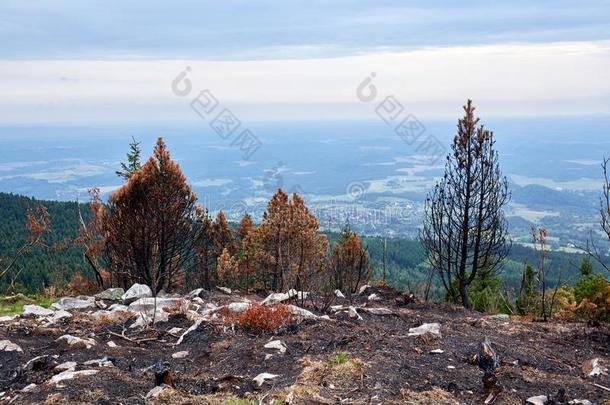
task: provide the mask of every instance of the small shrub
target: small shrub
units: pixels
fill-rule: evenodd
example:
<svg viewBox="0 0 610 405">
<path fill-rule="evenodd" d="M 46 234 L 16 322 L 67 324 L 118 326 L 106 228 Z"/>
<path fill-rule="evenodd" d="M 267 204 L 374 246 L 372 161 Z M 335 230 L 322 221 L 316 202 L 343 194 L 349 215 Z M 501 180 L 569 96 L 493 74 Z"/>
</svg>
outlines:
<svg viewBox="0 0 610 405">
<path fill-rule="evenodd" d="M 589 299 L 600 293 L 605 292 L 608 288 L 608 282 L 602 275 L 596 274 L 598 275 L 588 276 L 583 278 L 576 283 L 574 287 L 574 295 L 577 303 L 580 304 L 583 299 Z"/>
<path fill-rule="evenodd" d="M 574 311 L 579 317 L 592 321 L 602 321 L 606 322 L 610 321 L 610 283 L 601 274 L 582 278 L 574 287 L 574 294 L 577 305 Z"/>
<path fill-rule="evenodd" d="M 69 295 L 75 296 L 84 295 L 93 295 L 99 292 L 100 290 L 99 286 L 95 283 L 87 278 L 83 277 L 81 273 L 76 273 L 70 282 L 67 287 L 68 289 Z"/>
<path fill-rule="evenodd" d="M 331 364 L 336 365 L 342 364 L 346 362 L 349 358 L 349 354 L 345 352 L 341 352 L 331 357 L 330 360 Z"/>
<path fill-rule="evenodd" d="M 291 312 L 287 306 L 281 304 L 272 306 L 265 306 L 253 303 L 249 308 L 240 314 L 236 315 L 229 315 L 230 320 L 236 323 L 248 331 L 257 334 L 277 332 L 280 328 L 292 322 L 293 316 Z"/>
</svg>

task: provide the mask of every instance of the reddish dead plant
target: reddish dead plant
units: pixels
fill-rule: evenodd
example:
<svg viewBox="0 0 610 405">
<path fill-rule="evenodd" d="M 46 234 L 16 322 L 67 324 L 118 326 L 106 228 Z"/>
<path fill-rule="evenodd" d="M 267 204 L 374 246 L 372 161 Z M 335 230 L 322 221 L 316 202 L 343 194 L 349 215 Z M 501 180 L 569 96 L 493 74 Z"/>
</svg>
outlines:
<svg viewBox="0 0 610 405">
<path fill-rule="evenodd" d="M 271 333 L 275 333 L 282 327 L 291 323 L 293 319 L 293 315 L 288 307 L 282 304 L 271 306 L 265 306 L 253 303 L 247 310 L 239 314 L 229 316 L 230 320 L 236 323 L 248 331 L 256 334 Z"/>
<path fill-rule="evenodd" d="M 72 278 L 67 287 L 67 291 L 68 295 L 72 296 L 87 295 L 92 295 L 98 293 L 100 289 L 99 285 L 92 281 L 84 277 L 81 273 L 77 272 Z"/>
</svg>

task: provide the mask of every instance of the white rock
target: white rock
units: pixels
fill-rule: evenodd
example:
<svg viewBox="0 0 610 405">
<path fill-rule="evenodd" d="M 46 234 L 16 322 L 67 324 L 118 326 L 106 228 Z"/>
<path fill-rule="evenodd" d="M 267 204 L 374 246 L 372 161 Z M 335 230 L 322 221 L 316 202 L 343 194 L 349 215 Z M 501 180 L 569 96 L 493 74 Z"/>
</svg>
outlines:
<svg viewBox="0 0 610 405">
<path fill-rule="evenodd" d="M 10 322 L 11 321 L 17 318 L 18 315 L 13 315 L 11 316 L 0 316 L 0 323 Z"/>
<path fill-rule="evenodd" d="M 169 318 L 169 313 L 166 309 L 174 310 L 181 305 L 182 300 L 178 298 L 159 298 L 145 297 L 133 302 L 129 305 L 128 310 L 136 314 L 138 318 L 135 323 L 130 326 L 131 328 L 142 327 L 150 324 L 154 321 L 155 324 L 159 322 L 167 322 Z"/>
<path fill-rule="evenodd" d="M 548 399 L 546 395 L 541 395 L 537 396 L 531 397 L 526 400 L 526 403 L 534 405 L 545 405 Z"/>
<path fill-rule="evenodd" d="M 172 354 L 172 358 L 177 359 L 181 359 L 186 357 L 190 354 L 189 353 L 188 351 L 180 351 Z"/>
<path fill-rule="evenodd" d="M 444 350 L 440 349 L 435 349 L 428 352 L 431 354 L 443 354 L 444 352 Z"/>
<path fill-rule="evenodd" d="M 95 306 L 95 301 L 94 297 L 80 296 L 78 297 L 67 297 L 61 298 L 58 302 L 51 304 L 52 307 L 58 310 L 64 310 L 83 309 L 93 307 Z"/>
<path fill-rule="evenodd" d="M 232 294 L 232 290 L 230 288 L 218 286 L 216 288 L 220 291 L 224 293 L 229 295 Z"/>
<path fill-rule="evenodd" d="M 264 382 L 270 380 L 274 379 L 278 377 L 278 375 L 267 373 L 261 373 L 254 378 L 253 381 L 255 381 L 259 387 L 263 385 Z"/>
<path fill-rule="evenodd" d="M 108 307 L 108 311 L 115 312 L 125 312 L 129 310 L 129 308 L 128 306 L 116 303 Z"/>
<path fill-rule="evenodd" d="M 100 309 L 106 309 L 109 307 L 102 301 L 95 301 L 95 306 Z"/>
<path fill-rule="evenodd" d="M 266 354 L 265 357 L 265 361 L 268 360 L 274 356 L 271 354 Z"/>
<path fill-rule="evenodd" d="M 38 360 L 42 359 L 46 357 L 51 357 L 52 359 L 56 359 L 60 356 L 56 355 L 39 355 L 41 356 L 37 356 L 27 361 L 24 366 L 24 369 L 28 369 L 30 364 Z"/>
<path fill-rule="evenodd" d="M 318 317 L 320 318 L 318 319 L 322 319 L 330 321 L 331 319 L 329 315 L 323 315 Z"/>
<path fill-rule="evenodd" d="M 152 297 L 152 291 L 148 285 L 141 284 L 136 283 L 130 287 L 121 297 L 125 304 L 128 304 L 140 298 L 148 297 Z"/>
<path fill-rule="evenodd" d="M 286 353 L 287 348 L 285 344 L 280 340 L 274 340 L 269 342 L 264 345 L 264 348 L 269 349 L 273 349 L 277 350 L 282 354 Z"/>
<path fill-rule="evenodd" d="M 300 300 L 307 299 L 309 292 L 296 291 L 295 289 L 291 289 L 286 293 L 273 293 L 266 297 L 261 303 L 261 305 L 273 305 L 287 300 L 295 297 Z"/>
<path fill-rule="evenodd" d="M 584 399 L 575 399 L 568 402 L 568 404 L 575 405 L 593 405 L 593 403 L 588 400 Z"/>
<path fill-rule="evenodd" d="M 51 319 L 52 324 L 53 323 L 59 321 L 59 320 L 64 318 L 68 318 L 72 317 L 72 314 L 69 312 L 65 310 L 60 310 L 56 312 L 55 313 Z"/>
<path fill-rule="evenodd" d="M 113 348 L 115 348 L 119 346 L 114 342 L 112 341 L 108 341 L 107 344 L 108 347 Z"/>
<path fill-rule="evenodd" d="M 196 298 L 200 298 L 200 294 L 205 290 L 202 288 L 198 288 L 190 292 L 187 296 L 188 298 L 192 299 Z"/>
<path fill-rule="evenodd" d="M 1 340 L 0 343 L 0 351 L 4 351 L 9 352 L 14 351 L 19 352 L 23 352 L 22 348 L 18 345 L 8 340 Z"/>
<path fill-rule="evenodd" d="M 367 284 L 366 284 L 362 286 L 361 286 L 359 290 L 359 294 L 361 295 L 362 294 L 369 288 L 371 287 Z"/>
<path fill-rule="evenodd" d="M 163 384 L 164 385 L 157 386 L 153 388 L 147 393 L 145 398 L 148 399 L 152 398 L 156 398 L 165 390 L 171 388 L 167 385 Z"/>
<path fill-rule="evenodd" d="M 89 366 L 106 367 L 113 367 L 114 365 L 112 361 L 107 358 L 106 356 L 100 359 L 95 359 L 86 361 L 82 364 Z"/>
<path fill-rule="evenodd" d="M 148 326 L 146 325 L 156 324 L 160 322 L 167 322 L 169 319 L 169 313 L 159 308 L 154 314 L 148 313 L 138 313 L 136 321 L 130 325 L 130 328 L 134 328 L 143 327 Z"/>
<path fill-rule="evenodd" d="M 95 298 L 99 300 L 105 300 L 116 301 L 122 299 L 122 297 L 125 292 L 122 288 L 109 288 L 102 292 L 95 295 Z"/>
<path fill-rule="evenodd" d="M 284 301 L 289 299 L 291 297 L 286 293 L 270 293 L 261 303 L 261 305 L 273 305 Z"/>
<path fill-rule="evenodd" d="M 156 310 L 158 311 L 164 308 L 171 309 L 179 307 L 182 301 L 181 299 L 177 298 L 160 298 L 147 297 L 141 298 L 133 302 L 128 306 L 128 310 L 136 313 L 141 312 L 145 312 L 151 314 Z"/>
<path fill-rule="evenodd" d="M 73 361 L 69 361 L 60 364 L 55 367 L 54 370 L 61 371 L 74 371 L 77 365 L 77 363 Z"/>
<path fill-rule="evenodd" d="M 449 365 L 448 364 L 447 369 L 451 369 L 451 370 L 455 369 L 455 366 Z"/>
<path fill-rule="evenodd" d="M 203 321 L 204 320 L 198 320 L 181 335 L 176 343 L 176 345 L 177 345 L 181 344 L 186 335 L 196 330 L 200 325 Z"/>
<path fill-rule="evenodd" d="M 494 314 L 496 315 L 491 315 L 487 317 L 487 318 L 500 321 L 510 321 L 510 316 L 507 314 Z"/>
<path fill-rule="evenodd" d="M 345 296 L 340 290 L 336 289 L 334 292 L 335 296 L 338 298 L 345 298 Z"/>
<path fill-rule="evenodd" d="M 251 304 L 250 302 L 236 302 L 226 305 L 228 306 L 223 306 L 215 308 L 213 311 L 217 311 L 221 308 L 225 307 L 231 311 L 237 313 L 241 313 L 245 311 L 249 308 L 250 308 Z"/>
<path fill-rule="evenodd" d="M 342 305 L 333 305 L 335 306 L 330 306 L 331 311 L 334 312 L 338 312 L 343 310 L 346 308 Z"/>
<path fill-rule="evenodd" d="M 183 329 L 184 328 L 174 327 L 170 329 L 166 332 L 173 335 L 178 335 L 176 334 L 180 333 Z"/>
<path fill-rule="evenodd" d="M 37 385 L 33 383 L 31 383 L 22 389 L 21 392 L 28 392 L 34 389 Z"/>
<path fill-rule="evenodd" d="M 350 318 L 354 318 L 359 320 L 363 320 L 363 319 L 358 313 L 355 307 L 351 306 L 348 309 L 348 314 Z"/>
<path fill-rule="evenodd" d="M 287 307 L 292 314 L 298 316 L 309 319 L 314 319 L 318 318 L 317 315 L 313 314 L 312 312 L 294 305 L 287 305 Z"/>
<path fill-rule="evenodd" d="M 96 344 L 95 340 L 86 338 L 80 338 L 75 336 L 69 335 L 64 335 L 55 340 L 58 342 L 64 342 L 71 346 L 78 344 L 83 344 L 88 350 Z"/>
<path fill-rule="evenodd" d="M 97 374 L 99 370 L 84 370 L 80 371 L 64 371 L 54 376 L 50 379 L 50 383 L 55 384 L 65 380 L 69 380 L 81 376 L 85 376 Z"/>
<path fill-rule="evenodd" d="M 391 315 L 395 313 L 391 310 L 387 308 L 378 307 L 376 308 L 372 308 L 362 307 L 364 308 L 360 308 L 365 311 L 374 315 L 380 315 L 378 316 L 387 315 Z"/>
<path fill-rule="evenodd" d="M 442 337 L 440 330 L 440 323 L 425 323 L 420 326 L 415 328 L 410 328 L 409 331 L 408 336 L 418 336 L 426 334 L 430 334 L 436 337 Z"/>
<path fill-rule="evenodd" d="M 24 305 L 22 315 L 24 316 L 28 316 L 32 315 L 38 317 L 51 316 L 56 312 L 50 309 L 44 308 L 38 305 Z"/>
<path fill-rule="evenodd" d="M 590 377 L 594 377 L 607 374 L 607 369 L 600 364 L 600 358 L 595 358 L 585 362 L 582 367 L 585 376 Z"/>
<path fill-rule="evenodd" d="M 375 293 L 371 294 L 370 294 L 367 299 L 370 301 L 378 301 L 382 299 Z"/>
</svg>

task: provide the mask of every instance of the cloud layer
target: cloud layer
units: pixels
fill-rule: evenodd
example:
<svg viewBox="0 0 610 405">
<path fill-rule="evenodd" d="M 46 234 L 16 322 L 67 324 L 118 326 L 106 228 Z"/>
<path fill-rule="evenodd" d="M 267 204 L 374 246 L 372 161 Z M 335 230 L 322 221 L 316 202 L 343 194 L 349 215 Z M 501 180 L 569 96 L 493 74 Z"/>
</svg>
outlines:
<svg viewBox="0 0 610 405">
<path fill-rule="evenodd" d="M 610 41 L 496 45 L 427 48 L 405 52 L 375 52 L 334 58 L 237 61 L 161 60 L 0 60 L 0 84 L 4 96 L 0 101 L 0 122 L 7 124 L 23 122 L 169 122 L 173 121 L 196 122 L 201 119 L 190 109 L 189 103 L 201 90 L 209 89 L 216 98 L 243 120 L 270 121 L 289 119 L 375 118 L 375 105 L 385 97 L 393 94 L 410 112 L 420 116 L 455 116 L 466 98 L 474 98 L 483 115 L 557 115 L 610 114 Z M 357 86 L 374 71 L 376 76 L 373 82 L 378 90 L 378 99 L 371 103 L 360 102 L 356 97 Z M 187 77 L 193 87 L 190 96 L 178 97 L 171 90 L 172 80 L 188 66 L 192 69 Z"/>
</svg>

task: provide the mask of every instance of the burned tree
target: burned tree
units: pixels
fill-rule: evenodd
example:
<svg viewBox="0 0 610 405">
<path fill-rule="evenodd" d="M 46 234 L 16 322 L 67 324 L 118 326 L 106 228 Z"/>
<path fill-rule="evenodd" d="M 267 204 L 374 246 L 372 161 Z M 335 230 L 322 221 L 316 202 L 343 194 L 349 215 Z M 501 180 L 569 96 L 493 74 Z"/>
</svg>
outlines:
<svg viewBox="0 0 610 405">
<path fill-rule="evenodd" d="M 15 265 L 20 257 L 29 252 L 35 247 L 40 246 L 46 246 L 46 238 L 51 231 L 50 217 L 47 209 L 44 205 L 40 204 L 36 208 L 27 210 L 26 217 L 26 222 L 25 226 L 27 231 L 27 241 L 14 253 L 12 257 L 4 259 L 0 256 L 0 280 L 2 280 L 11 270 Z M 21 271 L 21 268 L 13 277 L 14 281 Z"/>
<path fill-rule="evenodd" d="M 137 171 L 131 175 L 126 184 L 109 197 L 108 214 L 105 226 L 105 245 L 109 267 L 126 288 L 133 282 L 145 283 L 150 286 L 157 292 L 162 289 L 170 290 L 182 281 L 184 269 L 194 261 L 194 246 L 198 236 L 198 227 L 194 226 L 197 215 L 195 203 L 196 197 L 188 184 L 177 163 L 172 160 L 164 142 L 159 138 L 152 157 Z"/>
<path fill-rule="evenodd" d="M 373 276 L 373 271 L 367 250 L 362 244 L 357 234 L 350 229 L 349 225 L 346 225 L 342 231 L 341 237 L 334 249 L 331 258 L 331 264 L 334 287 L 344 292 L 349 296 L 357 292 L 360 286 L 370 281 Z"/>
<path fill-rule="evenodd" d="M 604 177 L 603 192 L 603 196 L 601 200 L 600 215 L 601 213 L 601 225 L 604 231 L 610 240 L 610 181 L 608 171 L 608 163 L 610 162 L 610 158 L 604 158 L 602 166 Z"/>
<path fill-rule="evenodd" d="M 83 256 L 95 275 L 96 281 L 99 287 L 103 288 L 108 281 L 109 275 L 101 264 L 104 245 L 104 221 L 105 209 L 100 196 L 100 191 L 97 187 L 88 190 L 90 198 L 89 207 L 89 218 L 86 222 L 82 214 L 80 204 L 77 205 L 80 227 L 78 236 L 75 241 L 77 245 L 81 246 L 83 250 Z"/>
<path fill-rule="evenodd" d="M 452 146 L 452 152 L 447 158 L 444 175 L 427 197 L 425 205 L 425 217 L 420 239 L 426 250 L 429 263 L 438 273 L 450 299 L 454 302 L 461 302 L 464 307 L 471 308 L 468 292 L 468 288 L 480 271 L 492 272 L 496 271 L 500 263 L 507 255 L 510 245 L 506 222 L 502 209 L 509 202 L 510 196 L 507 179 L 501 175 L 493 133 L 485 129 L 483 125 L 478 126 L 479 119 L 475 117 L 471 100 L 468 100 L 463 118 L 458 121 L 458 131 Z"/>
</svg>

